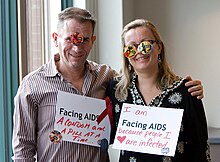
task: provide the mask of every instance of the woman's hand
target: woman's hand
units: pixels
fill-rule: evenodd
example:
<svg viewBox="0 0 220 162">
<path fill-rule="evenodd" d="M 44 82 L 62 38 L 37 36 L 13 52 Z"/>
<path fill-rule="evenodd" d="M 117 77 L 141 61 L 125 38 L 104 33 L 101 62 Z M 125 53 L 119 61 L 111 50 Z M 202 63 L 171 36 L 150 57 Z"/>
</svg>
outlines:
<svg viewBox="0 0 220 162">
<path fill-rule="evenodd" d="M 203 88 L 202 84 L 200 80 L 192 80 L 191 76 L 186 76 L 186 79 L 189 80 L 189 81 L 185 83 L 185 86 L 190 87 L 188 86 L 192 86 L 188 89 L 188 92 L 190 92 L 192 96 L 197 96 L 197 99 L 202 99 L 204 96 L 203 92 Z"/>
</svg>

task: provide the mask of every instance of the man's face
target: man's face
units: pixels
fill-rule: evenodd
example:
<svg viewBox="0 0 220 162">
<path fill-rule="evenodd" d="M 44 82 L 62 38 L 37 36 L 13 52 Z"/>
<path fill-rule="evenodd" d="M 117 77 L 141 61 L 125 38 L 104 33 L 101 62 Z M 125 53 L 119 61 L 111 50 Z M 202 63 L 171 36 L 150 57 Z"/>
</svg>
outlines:
<svg viewBox="0 0 220 162">
<path fill-rule="evenodd" d="M 64 25 L 62 30 L 61 28 L 60 31 L 57 37 L 57 44 L 59 49 L 60 59 L 60 64 L 61 66 L 65 66 L 67 68 L 80 68 L 84 67 L 84 65 L 92 47 L 95 40 L 95 36 L 93 36 L 93 32 L 92 23 L 88 22 L 81 23 L 77 21 L 72 19 L 73 20 L 68 20 L 64 21 Z"/>
</svg>

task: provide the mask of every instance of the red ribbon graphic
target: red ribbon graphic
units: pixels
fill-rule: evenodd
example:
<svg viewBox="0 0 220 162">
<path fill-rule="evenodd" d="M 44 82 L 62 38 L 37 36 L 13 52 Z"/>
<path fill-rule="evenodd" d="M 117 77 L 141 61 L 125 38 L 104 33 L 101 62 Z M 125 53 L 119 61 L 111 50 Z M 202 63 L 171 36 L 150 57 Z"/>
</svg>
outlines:
<svg viewBox="0 0 220 162">
<path fill-rule="evenodd" d="M 109 97 L 108 96 L 105 98 L 106 104 L 106 109 L 101 113 L 97 119 L 97 122 L 98 124 L 108 115 L 110 121 L 111 129 L 112 131 L 113 129 L 113 118 L 112 111 L 113 107 Z"/>
</svg>

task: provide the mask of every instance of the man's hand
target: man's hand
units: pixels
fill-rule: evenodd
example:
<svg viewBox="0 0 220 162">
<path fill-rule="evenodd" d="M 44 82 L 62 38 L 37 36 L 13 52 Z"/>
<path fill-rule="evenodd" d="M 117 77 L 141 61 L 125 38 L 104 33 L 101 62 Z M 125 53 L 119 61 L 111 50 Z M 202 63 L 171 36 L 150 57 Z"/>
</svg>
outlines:
<svg viewBox="0 0 220 162">
<path fill-rule="evenodd" d="M 185 86 L 193 86 L 189 88 L 188 91 L 189 92 L 190 92 L 192 96 L 197 96 L 197 99 L 202 99 L 204 96 L 203 91 L 203 87 L 200 80 L 192 80 L 191 76 L 186 76 L 186 79 L 189 80 L 189 81 L 185 83 Z"/>
</svg>

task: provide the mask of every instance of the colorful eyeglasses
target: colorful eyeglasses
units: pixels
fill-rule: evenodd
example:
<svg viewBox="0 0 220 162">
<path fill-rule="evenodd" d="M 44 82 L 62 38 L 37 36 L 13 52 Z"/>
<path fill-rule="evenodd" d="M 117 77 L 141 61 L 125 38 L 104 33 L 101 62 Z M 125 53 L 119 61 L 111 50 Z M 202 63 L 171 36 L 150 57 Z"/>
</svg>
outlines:
<svg viewBox="0 0 220 162">
<path fill-rule="evenodd" d="M 148 41 L 144 41 L 139 44 L 137 44 L 126 46 L 124 47 L 123 52 L 125 57 L 130 58 L 134 57 L 138 53 L 140 52 L 142 54 L 149 54 L 151 53 L 153 48 L 153 45 L 156 41 L 157 43 L 160 41 L 156 40 L 146 40 Z"/>
<path fill-rule="evenodd" d="M 84 42 L 84 36 L 82 34 L 78 33 L 75 33 L 70 36 L 71 40 L 72 43 L 76 45 L 78 45 Z"/>
</svg>

